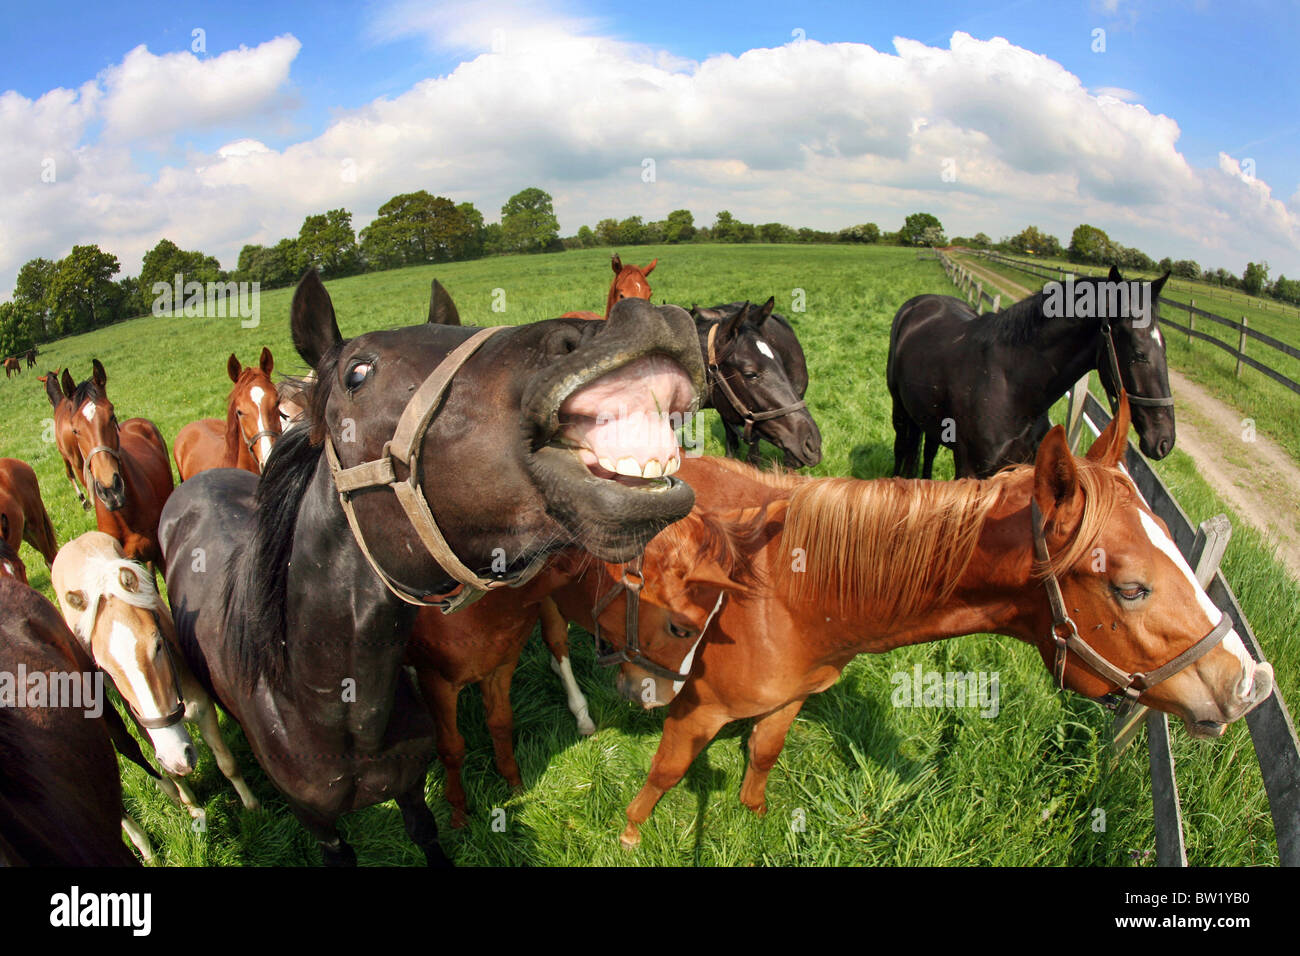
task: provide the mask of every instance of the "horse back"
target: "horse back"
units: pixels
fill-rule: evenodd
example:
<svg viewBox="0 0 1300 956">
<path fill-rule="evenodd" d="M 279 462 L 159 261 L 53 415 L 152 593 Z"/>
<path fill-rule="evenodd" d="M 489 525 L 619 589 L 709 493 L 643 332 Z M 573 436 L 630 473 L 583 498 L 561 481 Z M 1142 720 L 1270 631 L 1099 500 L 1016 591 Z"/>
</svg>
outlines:
<svg viewBox="0 0 1300 956">
<path fill-rule="evenodd" d="M 173 447 L 173 454 L 181 480 L 185 481 L 202 471 L 220 467 L 232 467 L 233 463 L 225 461 L 226 454 L 225 435 L 226 424 L 219 419 L 205 418 L 185 425 L 177 434 Z"/>
</svg>

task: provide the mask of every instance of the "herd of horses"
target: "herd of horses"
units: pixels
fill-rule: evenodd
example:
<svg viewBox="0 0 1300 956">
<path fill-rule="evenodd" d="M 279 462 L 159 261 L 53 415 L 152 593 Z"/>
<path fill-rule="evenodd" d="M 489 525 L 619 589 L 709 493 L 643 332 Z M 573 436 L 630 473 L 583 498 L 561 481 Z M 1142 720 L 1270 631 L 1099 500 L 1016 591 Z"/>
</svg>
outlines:
<svg viewBox="0 0 1300 956">
<path fill-rule="evenodd" d="M 26 351 L 21 358 L 13 356 L 6 357 L 3 361 L 7 379 L 16 374 L 21 375 L 24 361 L 27 368 L 31 368 L 35 366 L 38 353 L 37 348 L 33 348 Z"/>
<path fill-rule="evenodd" d="M 462 687 L 480 685 L 498 772 L 519 788 L 509 687 L 523 647 L 539 625 L 580 734 L 596 731 L 569 660 L 569 620 L 595 635 L 600 662 L 618 667 L 617 689 L 635 706 L 668 708 L 661 740 L 620 839 L 633 848 L 656 803 L 728 721 L 754 719 L 740 801 L 764 814 L 766 781 L 805 699 L 831 686 L 855 655 L 978 632 L 1010 635 L 1035 646 L 1059 688 L 1147 705 L 1181 717 L 1193 737 L 1214 738 L 1272 692 L 1272 668 L 1254 662 L 1122 469 L 1131 418 L 1147 454 L 1166 455 L 1175 435 L 1156 305 L 1099 321 L 1049 315 L 1041 293 L 996 314 L 978 316 L 958 299 L 929 295 L 905 302 L 894 320 L 886 379 L 894 404 L 895 478 L 865 480 L 797 475 L 821 459 L 821 435 L 805 400 L 809 371 L 793 327 L 766 299 L 687 309 L 650 302 L 649 272 L 615 258 L 606 309 L 512 327 L 466 328 L 447 290 L 434 281 L 427 323 L 344 338 L 319 275 L 307 272 L 291 300 L 291 340 L 311 373 L 274 383 L 269 349 L 250 367 L 229 356 L 226 416 L 186 424 L 173 441 L 177 486 L 162 433 L 144 417 L 118 422 L 101 362 L 78 384 L 67 369 L 42 376 L 68 481 L 99 527 L 59 548 L 30 466 L 0 459 L 0 674 L 103 673 L 155 753 L 150 762 L 112 705 L 93 718 L 63 707 L 0 707 L 0 864 L 135 864 L 121 832 L 150 860 L 148 834 L 124 813 L 115 752 L 142 767 L 179 806 L 201 813 L 185 780 L 197 758 L 186 724 L 195 724 L 246 808 L 260 806 L 219 732 L 216 704 L 238 722 L 259 765 L 332 865 L 357 861 L 335 826 L 341 815 L 392 799 L 429 865 L 447 864 L 424 787 L 435 754 L 444 766 L 453 827 L 468 821 L 456 703 Z M 1076 457 L 1045 412 L 1086 369 L 1098 369 L 1117 413 L 1085 457 Z M 747 443 L 749 462 L 683 455 L 673 425 L 705 406 L 719 411 L 730 456 Z M 28 586 L 18 547 L 25 539 L 45 557 L 59 610 Z M 939 444 L 953 448 L 959 481 L 928 480 Z M 758 469 L 760 438 L 781 451 L 785 469 Z M 915 478 L 923 438 L 925 478 Z"/>
</svg>

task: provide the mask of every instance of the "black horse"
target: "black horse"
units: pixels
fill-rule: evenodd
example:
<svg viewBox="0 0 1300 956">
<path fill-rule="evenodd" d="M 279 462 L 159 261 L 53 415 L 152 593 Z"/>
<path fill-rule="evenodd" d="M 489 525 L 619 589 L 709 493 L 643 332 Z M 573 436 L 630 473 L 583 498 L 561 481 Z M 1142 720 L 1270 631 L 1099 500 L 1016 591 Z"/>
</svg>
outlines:
<svg viewBox="0 0 1300 956">
<path fill-rule="evenodd" d="M 787 467 L 811 467 L 821 460 L 821 434 L 803 399 L 809 382 L 806 359 L 794 330 L 786 317 L 773 313 L 774 299 L 770 297 L 760 308 L 745 301 L 692 310 L 709 373 L 709 392 L 703 406 L 717 409 L 723 423 L 727 455 L 737 456 L 742 438 L 749 446 L 748 459 L 752 465 L 759 462 L 759 437 L 782 449 Z M 714 339 L 710 357 L 710 333 Z"/>
<path fill-rule="evenodd" d="M 1032 461 L 1037 445 L 1050 426 L 1046 413 L 1084 373 L 1095 368 L 1112 400 L 1118 395 L 1115 367 L 1129 398 L 1142 452 L 1156 461 L 1169 453 L 1175 442 L 1175 424 L 1163 340 L 1159 329 L 1158 299 L 1169 273 L 1149 283 L 1126 281 L 1113 266 L 1107 279 L 1081 278 L 1069 283 L 1049 283 L 1044 290 L 997 313 L 978 316 L 965 302 L 949 296 L 923 295 L 909 300 L 897 311 L 891 331 L 886 380 L 893 400 L 895 476 L 916 477 L 921 438 L 925 439 L 922 476 L 929 479 L 939 444 L 953 448 L 956 477 L 987 477 L 1006 465 Z"/>
<path fill-rule="evenodd" d="M 481 330 L 434 323 L 342 339 L 325 288 L 313 271 L 300 282 L 291 306 L 294 346 L 315 371 L 303 423 L 277 441 L 262 478 L 229 468 L 202 472 L 171 495 L 159 526 L 176 629 L 192 668 L 241 724 L 260 763 L 332 864 L 356 862 L 334 823 L 344 813 L 396 798 L 409 836 L 432 864 L 445 862 L 423 788 L 434 750 L 434 725 L 402 663 L 417 609 L 491 583 L 520 582 L 552 551 L 574 543 L 606 561 L 628 561 L 657 531 L 688 513 L 695 496 L 675 478 L 642 479 L 611 475 L 595 464 L 602 457 L 638 456 L 663 437 L 620 428 L 621 416 L 690 414 L 703 384 L 703 370 L 688 313 L 640 300 L 621 301 L 607 322 L 555 320 L 501 329 L 483 342 Z M 443 360 L 473 338 L 478 348 L 454 371 Z M 444 395 L 429 383 L 450 374 Z M 447 549 L 428 543 L 440 533 Z"/>
</svg>

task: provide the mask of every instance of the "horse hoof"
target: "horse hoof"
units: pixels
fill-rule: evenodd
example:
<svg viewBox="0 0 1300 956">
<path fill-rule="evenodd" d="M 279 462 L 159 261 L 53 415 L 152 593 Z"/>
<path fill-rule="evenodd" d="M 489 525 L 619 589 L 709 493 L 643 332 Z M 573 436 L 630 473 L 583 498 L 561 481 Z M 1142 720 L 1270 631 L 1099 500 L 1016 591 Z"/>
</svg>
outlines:
<svg viewBox="0 0 1300 956">
<path fill-rule="evenodd" d="M 86 500 L 82 500 L 82 506 L 84 511 L 89 511 L 93 510 L 92 504 Z"/>
<path fill-rule="evenodd" d="M 620 836 L 620 844 L 624 850 L 631 851 L 636 849 L 640 842 L 640 837 L 639 830 L 633 825 L 629 824 Z"/>
<path fill-rule="evenodd" d="M 466 813 L 462 810 L 453 807 L 450 824 L 453 829 L 462 829 L 467 825 L 468 821 Z"/>
<path fill-rule="evenodd" d="M 577 728 L 580 735 L 585 736 L 591 736 L 597 731 L 593 721 L 588 717 L 586 718 L 579 718 L 577 722 Z"/>
<path fill-rule="evenodd" d="M 261 810 L 261 806 L 260 801 L 254 798 L 244 804 L 246 810 L 251 811 L 257 811 Z"/>
</svg>

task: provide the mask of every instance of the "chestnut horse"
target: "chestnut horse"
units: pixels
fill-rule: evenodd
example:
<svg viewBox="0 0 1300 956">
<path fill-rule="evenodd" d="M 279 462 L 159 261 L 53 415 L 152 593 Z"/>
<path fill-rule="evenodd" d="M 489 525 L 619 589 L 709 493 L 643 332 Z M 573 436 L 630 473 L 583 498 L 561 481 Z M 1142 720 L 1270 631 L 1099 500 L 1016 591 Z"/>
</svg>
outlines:
<svg viewBox="0 0 1300 956">
<path fill-rule="evenodd" d="M 758 814 L 765 812 L 765 782 L 804 699 L 831 686 L 854 655 L 968 634 L 998 632 L 1033 644 L 1059 684 L 1096 699 L 1113 693 L 1182 718 L 1194 738 L 1214 738 L 1272 693 L 1272 667 L 1252 660 L 1228 619 L 1207 597 L 1158 518 L 1150 512 L 1119 465 L 1130 420 L 1124 396 L 1114 420 L 1083 460 L 1070 454 L 1060 425 L 1048 432 L 1033 465 L 1014 466 L 989 479 L 946 483 L 917 480 L 806 479 L 759 476 L 736 486 L 736 467 L 693 460 L 683 471 L 705 506 L 662 537 L 691 533 L 694 543 L 665 558 L 655 541 L 646 550 L 638 636 L 642 659 L 624 664 L 618 685 L 625 696 L 647 707 L 667 703 L 669 711 L 647 781 L 629 807 L 622 843 L 631 848 L 659 798 L 680 780 L 696 756 L 729 720 L 756 717 L 740 800 Z M 625 598 L 620 593 L 599 616 L 603 635 L 626 650 Z M 706 502 L 742 498 L 759 509 L 710 511 Z M 693 677 L 673 680 L 641 667 L 646 662 Z M 1096 570 L 1096 548 L 1106 555 L 1104 570 Z M 721 533 L 725 548 L 703 546 Z M 709 616 L 721 600 L 723 608 L 709 628 Z"/>
<path fill-rule="evenodd" d="M 14 357 L 5 357 L 4 364 L 7 380 L 14 373 L 21 374 L 22 368 L 21 364 L 18 358 Z"/>
<path fill-rule="evenodd" d="M 608 318 L 611 310 L 616 302 L 628 298 L 638 298 L 647 300 L 651 299 L 651 288 L 646 278 L 655 268 L 658 260 L 656 258 L 643 268 L 631 264 L 623 266 L 620 256 L 616 253 L 611 256 L 611 265 L 614 276 L 609 291 L 604 315 L 586 311 L 569 312 L 564 314 L 563 318 L 579 318 L 592 320 Z"/>
<path fill-rule="evenodd" d="M 51 372 L 39 377 L 53 410 L 54 434 L 56 445 L 65 466 L 65 475 L 70 482 L 84 510 L 88 510 L 92 507 L 83 491 L 81 483 L 84 465 L 73 431 L 72 417 L 75 411 L 72 405 L 70 396 L 75 392 L 75 385 L 68 370 L 64 369 L 62 380 L 58 372 Z"/>
<path fill-rule="evenodd" d="M 47 566 L 52 567 L 58 547 L 54 529 L 42 500 L 35 471 L 26 463 L 18 459 L 4 458 L 0 460 L 0 535 L 16 553 L 24 539 L 44 556 Z"/>
<path fill-rule="evenodd" d="M 0 577 L 7 577 L 24 584 L 28 584 L 25 566 L 17 550 L 11 546 L 4 539 L 0 537 Z"/>
<path fill-rule="evenodd" d="M 126 557 L 156 566 L 162 561 L 157 532 L 160 513 L 174 487 L 165 441 L 154 423 L 144 418 L 133 418 L 119 425 L 106 391 L 106 371 L 97 358 L 92 362 L 92 376 L 69 394 L 73 410 L 72 432 L 83 463 L 83 481 L 94 497 L 98 529 L 116 538 L 123 546 Z M 66 393 L 72 378 L 66 374 L 63 382 Z"/>
<path fill-rule="evenodd" d="M 281 433 L 282 425 L 278 390 L 269 377 L 275 364 L 270 349 L 263 347 L 258 366 L 243 367 L 233 352 L 228 358 L 227 373 L 234 386 L 229 396 L 225 421 L 209 418 L 189 423 L 180 430 L 173 445 L 173 453 L 182 482 L 203 470 L 221 467 L 239 468 L 260 475 L 275 441 Z"/>
</svg>

